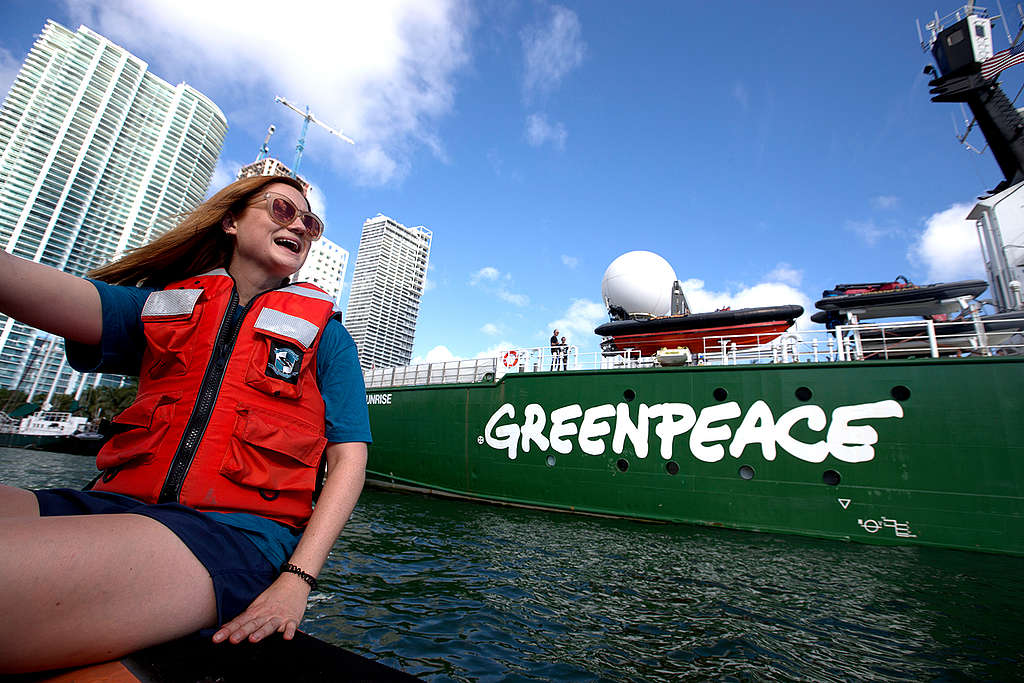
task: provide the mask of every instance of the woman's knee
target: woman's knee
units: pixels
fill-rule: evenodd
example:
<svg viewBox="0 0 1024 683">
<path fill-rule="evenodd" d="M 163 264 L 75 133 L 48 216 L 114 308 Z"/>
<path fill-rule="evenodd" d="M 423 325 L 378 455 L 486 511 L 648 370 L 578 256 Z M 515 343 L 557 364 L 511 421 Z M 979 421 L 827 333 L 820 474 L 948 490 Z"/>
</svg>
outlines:
<svg viewBox="0 0 1024 683">
<path fill-rule="evenodd" d="M 0 558 L 0 613 L 7 616 L 0 623 L 0 671 L 33 670 L 95 662 L 178 637 L 216 623 L 216 601 L 210 576 L 175 535 L 156 521 L 138 515 L 98 515 L 0 520 L 0 544 L 19 551 Z"/>
<path fill-rule="evenodd" d="M 39 517 L 39 512 L 38 500 L 33 492 L 23 489 L 0 484 L 0 517 Z"/>
</svg>

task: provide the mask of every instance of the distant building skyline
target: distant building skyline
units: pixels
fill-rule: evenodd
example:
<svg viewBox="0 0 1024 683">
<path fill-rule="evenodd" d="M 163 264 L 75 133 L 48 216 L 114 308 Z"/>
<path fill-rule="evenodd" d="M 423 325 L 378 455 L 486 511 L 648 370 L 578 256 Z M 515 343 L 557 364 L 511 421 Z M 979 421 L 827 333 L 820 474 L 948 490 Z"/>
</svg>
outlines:
<svg viewBox="0 0 1024 683">
<path fill-rule="evenodd" d="M 271 157 L 257 159 L 257 160 L 240 168 L 237 179 L 260 176 L 289 176 L 295 178 L 301 185 L 305 193 L 309 192 L 311 184 L 301 177 L 297 175 L 293 175 L 292 169 L 278 159 Z"/>
<path fill-rule="evenodd" d="M 227 120 L 219 108 L 204 95 L 185 83 L 173 86 L 149 72 L 147 63 L 83 25 L 76 32 L 48 20 L 25 60 L 0 110 L 0 246 L 10 253 L 80 275 L 154 239 L 174 225 L 173 218 L 196 207 L 206 194 L 227 130 Z M 63 342 L 0 314 L 0 387 L 35 391 L 48 399 L 56 392 L 76 394 L 101 382 L 101 376 L 76 373 L 64 361 Z M 113 376 L 102 379 L 105 384 L 118 381 Z"/>
<path fill-rule="evenodd" d="M 406 366 L 411 360 L 420 302 L 424 288 L 433 232 L 422 226 L 409 228 L 386 216 L 379 214 L 364 222 L 355 264 L 345 324 L 356 343 L 362 369 Z"/>
</svg>

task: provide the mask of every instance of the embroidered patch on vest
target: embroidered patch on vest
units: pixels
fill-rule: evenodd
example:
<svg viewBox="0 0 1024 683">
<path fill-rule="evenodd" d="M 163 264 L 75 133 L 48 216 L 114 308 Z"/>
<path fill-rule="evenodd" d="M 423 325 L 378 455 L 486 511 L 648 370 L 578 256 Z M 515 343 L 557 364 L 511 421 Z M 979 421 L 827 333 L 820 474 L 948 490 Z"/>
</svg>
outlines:
<svg viewBox="0 0 1024 683">
<path fill-rule="evenodd" d="M 297 383 L 299 373 L 301 369 L 302 353 L 296 346 L 277 340 L 271 340 L 270 353 L 266 371 L 266 375 L 293 384 Z"/>
</svg>

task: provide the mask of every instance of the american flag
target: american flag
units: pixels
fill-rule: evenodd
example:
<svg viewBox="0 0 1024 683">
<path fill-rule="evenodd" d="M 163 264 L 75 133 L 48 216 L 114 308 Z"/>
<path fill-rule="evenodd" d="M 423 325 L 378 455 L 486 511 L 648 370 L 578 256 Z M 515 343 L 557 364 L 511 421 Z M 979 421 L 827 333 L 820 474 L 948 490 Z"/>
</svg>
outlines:
<svg viewBox="0 0 1024 683">
<path fill-rule="evenodd" d="M 1024 62 L 1024 43 L 1020 43 L 997 53 L 987 60 L 982 63 L 981 70 L 981 74 L 984 79 L 988 80 L 993 78 L 1002 71 L 1017 64 Z"/>
</svg>

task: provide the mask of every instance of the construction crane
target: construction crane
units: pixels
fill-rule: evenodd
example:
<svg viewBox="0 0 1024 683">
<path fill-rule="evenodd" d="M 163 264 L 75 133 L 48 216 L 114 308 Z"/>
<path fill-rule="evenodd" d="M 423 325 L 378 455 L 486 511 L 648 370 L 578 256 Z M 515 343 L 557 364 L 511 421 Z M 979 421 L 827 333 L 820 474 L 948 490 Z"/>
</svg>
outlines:
<svg viewBox="0 0 1024 683">
<path fill-rule="evenodd" d="M 320 126 L 330 133 L 351 144 L 355 144 L 353 140 L 339 131 L 335 130 L 316 118 L 310 111 L 307 105 L 304 111 L 282 98 L 284 97 L 276 96 L 274 101 L 278 102 L 302 116 L 304 120 L 301 133 L 296 150 L 296 157 L 292 169 L 291 176 L 296 177 L 305 143 L 305 139 L 310 121 Z"/>
<path fill-rule="evenodd" d="M 267 131 L 267 134 L 261 147 L 258 155 L 255 161 L 260 161 L 269 156 L 269 141 L 276 129 L 274 125 L 270 125 Z"/>
</svg>

